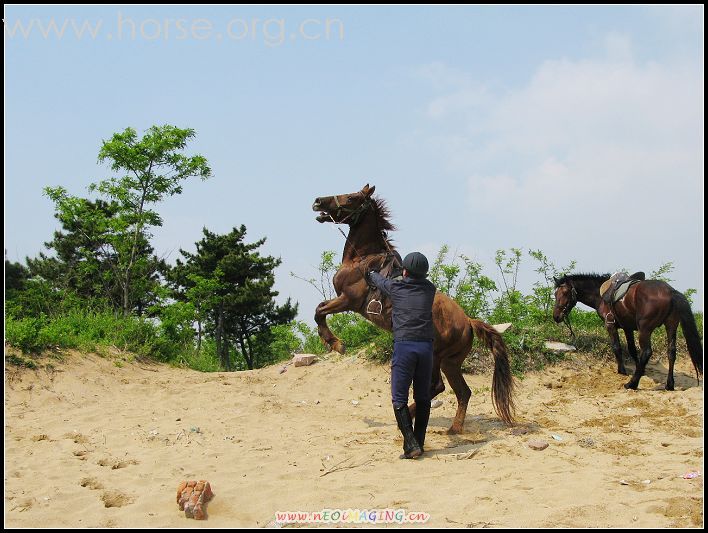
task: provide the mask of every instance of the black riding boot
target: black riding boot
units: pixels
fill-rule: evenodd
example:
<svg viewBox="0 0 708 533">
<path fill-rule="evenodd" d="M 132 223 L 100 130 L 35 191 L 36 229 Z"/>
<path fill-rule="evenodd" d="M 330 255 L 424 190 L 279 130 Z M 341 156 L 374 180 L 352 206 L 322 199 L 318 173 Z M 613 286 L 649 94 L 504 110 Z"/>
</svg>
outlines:
<svg viewBox="0 0 708 533">
<path fill-rule="evenodd" d="M 430 403 L 422 404 L 416 401 L 416 414 L 414 430 L 414 435 L 420 447 L 422 454 L 424 451 L 424 443 L 430 415 Z"/>
<path fill-rule="evenodd" d="M 412 459 L 418 457 L 422 452 L 414 434 L 413 427 L 413 423 L 407 405 L 404 405 L 400 407 L 394 407 L 394 411 L 398 426 L 404 438 L 404 443 L 403 447 L 404 453 L 400 458 Z"/>
</svg>

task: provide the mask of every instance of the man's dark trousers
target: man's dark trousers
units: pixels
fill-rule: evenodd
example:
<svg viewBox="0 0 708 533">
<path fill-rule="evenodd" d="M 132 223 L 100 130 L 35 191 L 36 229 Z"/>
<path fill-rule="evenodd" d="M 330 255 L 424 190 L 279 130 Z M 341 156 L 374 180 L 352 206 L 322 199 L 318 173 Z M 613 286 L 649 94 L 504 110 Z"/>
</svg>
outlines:
<svg viewBox="0 0 708 533">
<path fill-rule="evenodd" d="M 411 341 L 401 340 L 394 343 L 391 378 L 392 401 L 394 408 L 407 405 L 409 388 L 412 382 L 414 391 L 413 395 L 416 406 L 415 426 L 414 431 L 418 443 L 422 448 L 430 415 L 431 397 L 431 384 L 433 357 L 433 341 Z"/>
</svg>

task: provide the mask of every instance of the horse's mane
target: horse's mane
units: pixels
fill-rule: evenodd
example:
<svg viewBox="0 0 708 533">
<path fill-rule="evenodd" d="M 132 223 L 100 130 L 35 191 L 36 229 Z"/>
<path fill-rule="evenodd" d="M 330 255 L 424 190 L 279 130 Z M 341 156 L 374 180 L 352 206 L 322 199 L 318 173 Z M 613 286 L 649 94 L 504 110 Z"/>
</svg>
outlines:
<svg viewBox="0 0 708 533">
<path fill-rule="evenodd" d="M 395 224 L 394 226 L 390 220 L 391 216 L 390 210 L 387 205 L 386 201 L 379 197 L 373 198 L 373 200 L 376 215 L 378 219 L 378 226 L 380 230 L 387 231 L 395 231 L 396 229 Z"/>
<path fill-rule="evenodd" d="M 379 197 L 376 197 L 371 200 L 373 200 L 374 212 L 377 219 L 377 226 L 382 232 L 385 240 L 391 250 L 395 250 L 395 246 L 393 244 L 393 240 L 388 237 L 387 232 L 397 230 L 396 226 L 390 221 L 391 215 L 390 210 L 385 200 Z"/>
<path fill-rule="evenodd" d="M 559 287 L 565 283 L 569 282 L 574 283 L 586 281 L 599 282 L 600 284 L 606 280 L 611 276 L 609 273 L 602 274 L 594 273 L 579 273 L 577 274 L 568 274 L 561 277 L 555 280 L 555 287 Z"/>
</svg>

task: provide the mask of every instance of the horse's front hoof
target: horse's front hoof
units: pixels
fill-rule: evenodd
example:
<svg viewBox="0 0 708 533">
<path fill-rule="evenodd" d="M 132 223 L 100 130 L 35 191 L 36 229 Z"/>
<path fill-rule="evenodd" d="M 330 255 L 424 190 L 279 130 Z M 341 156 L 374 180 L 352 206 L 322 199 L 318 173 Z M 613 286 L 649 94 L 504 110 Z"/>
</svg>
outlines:
<svg viewBox="0 0 708 533">
<path fill-rule="evenodd" d="M 631 381 L 625 384 L 624 383 L 624 388 L 627 389 L 636 390 L 638 386 L 638 384 L 634 384 Z"/>
<path fill-rule="evenodd" d="M 341 354 L 345 354 L 345 348 L 344 344 L 340 341 L 336 341 L 336 342 L 332 344 L 332 349 L 337 352 Z"/>
<path fill-rule="evenodd" d="M 629 375 L 625 368 L 618 368 L 617 372 L 621 375 Z"/>
<path fill-rule="evenodd" d="M 674 384 L 667 384 L 665 388 L 665 390 L 670 391 L 674 391 Z"/>
<path fill-rule="evenodd" d="M 453 426 L 448 429 L 447 434 L 450 435 L 455 435 L 460 434 L 463 432 L 462 428 L 459 428 L 453 425 Z"/>
</svg>

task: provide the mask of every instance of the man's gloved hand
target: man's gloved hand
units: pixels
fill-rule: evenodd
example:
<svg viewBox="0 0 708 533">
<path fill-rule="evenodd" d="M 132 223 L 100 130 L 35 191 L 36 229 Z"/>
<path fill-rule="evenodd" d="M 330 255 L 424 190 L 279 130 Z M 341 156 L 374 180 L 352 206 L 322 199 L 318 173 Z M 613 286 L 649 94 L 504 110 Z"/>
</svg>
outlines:
<svg viewBox="0 0 708 533">
<path fill-rule="evenodd" d="M 376 272 L 376 270 L 370 270 L 366 272 L 365 276 L 365 280 L 369 286 L 375 286 L 372 279 L 371 278 L 371 274 L 374 272 Z"/>
</svg>

